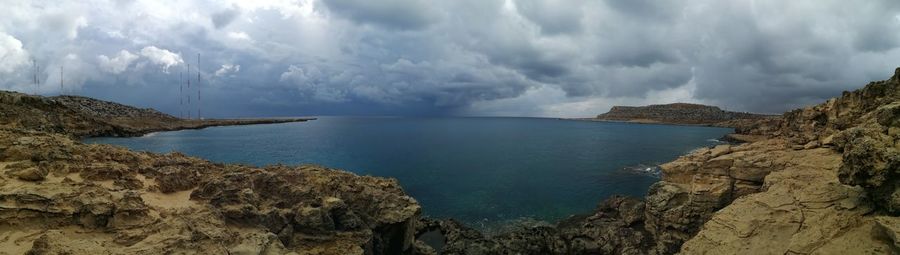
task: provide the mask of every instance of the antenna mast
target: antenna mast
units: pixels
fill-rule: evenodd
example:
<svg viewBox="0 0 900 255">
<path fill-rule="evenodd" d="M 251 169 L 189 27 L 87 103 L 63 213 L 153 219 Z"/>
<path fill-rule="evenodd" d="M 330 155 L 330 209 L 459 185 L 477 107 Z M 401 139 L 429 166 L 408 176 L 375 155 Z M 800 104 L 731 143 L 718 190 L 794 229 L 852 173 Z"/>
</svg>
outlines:
<svg viewBox="0 0 900 255">
<path fill-rule="evenodd" d="M 191 109 L 190 111 L 191 99 L 190 94 L 189 94 L 186 96 L 187 100 L 187 106 L 188 106 L 186 110 L 187 112 L 187 118 L 190 119 L 191 119 Z M 190 90 L 190 83 L 191 79 L 190 72 L 190 65 L 188 62 L 187 67 L 187 76 L 188 78 L 186 79 L 187 83 L 187 89 Z"/>
<path fill-rule="evenodd" d="M 179 71 L 179 81 L 178 79 L 179 86 L 179 116 L 180 118 L 184 118 L 184 109 L 183 86 L 184 88 L 183 81 L 183 71 Z"/>
<path fill-rule="evenodd" d="M 36 87 L 38 83 L 37 80 L 37 75 L 38 71 L 36 61 L 35 59 L 32 60 L 33 64 L 33 77 L 32 81 L 34 86 Z M 37 94 L 36 90 L 35 89 L 35 94 Z"/>
<path fill-rule="evenodd" d="M 64 90 L 63 83 L 63 67 L 61 64 L 60 69 L 60 95 L 63 95 Z"/>
<path fill-rule="evenodd" d="M 196 85 L 197 89 L 197 118 L 199 119 L 203 118 L 201 116 L 201 108 L 200 89 L 201 78 L 200 69 L 200 53 L 198 53 L 197 56 L 197 66 L 198 70 L 197 75 L 198 80 Z"/>
</svg>

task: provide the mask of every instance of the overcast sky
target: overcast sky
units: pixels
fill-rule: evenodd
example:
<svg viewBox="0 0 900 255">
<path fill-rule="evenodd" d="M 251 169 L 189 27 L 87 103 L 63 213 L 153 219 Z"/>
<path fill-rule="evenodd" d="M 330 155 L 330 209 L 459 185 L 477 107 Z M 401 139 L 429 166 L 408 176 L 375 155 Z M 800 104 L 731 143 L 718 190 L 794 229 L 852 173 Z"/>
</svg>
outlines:
<svg viewBox="0 0 900 255">
<path fill-rule="evenodd" d="M 64 66 L 64 92 L 159 109 L 174 115 L 179 115 L 179 74 L 187 72 L 190 63 L 192 111 L 196 112 L 197 54 L 201 54 L 200 72 L 203 114 L 214 117 L 328 115 L 479 115 L 502 116 L 590 116 L 607 111 L 610 106 L 681 102 L 714 104 L 730 110 L 776 113 L 811 104 L 890 76 L 900 61 L 900 0 L 868 1 L 824 0 L 793 1 L 645 0 L 448 0 L 444 1 L 400 0 L 142 1 L 138 0 L 78 1 L 0 0 L 0 89 L 47 95 L 60 94 L 59 67 Z M 41 66 L 39 87 L 32 86 L 32 58 Z"/>
</svg>

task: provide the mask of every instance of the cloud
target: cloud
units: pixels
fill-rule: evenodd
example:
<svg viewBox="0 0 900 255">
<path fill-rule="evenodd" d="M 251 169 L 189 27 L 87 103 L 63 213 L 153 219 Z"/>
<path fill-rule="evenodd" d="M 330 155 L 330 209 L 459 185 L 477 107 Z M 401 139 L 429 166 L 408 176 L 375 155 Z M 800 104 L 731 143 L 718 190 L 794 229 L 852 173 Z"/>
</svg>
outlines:
<svg viewBox="0 0 900 255">
<path fill-rule="evenodd" d="M 234 40 L 251 42 L 252 43 L 254 41 L 247 33 L 243 32 L 228 32 L 227 36 L 230 38 L 234 39 Z"/>
<path fill-rule="evenodd" d="M 62 11 L 50 13 L 44 16 L 43 21 L 49 29 L 65 35 L 68 40 L 77 39 L 79 30 L 80 29 L 88 25 L 87 20 L 84 16 L 78 16 Z"/>
<path fill-rule="evenodd" d="M 161 49 L 154 46 L 147 46 L 142 49 L 140 53 L 143 56 L 149 59 L 153 63 L 158 65 L 162 67 L 164 72 L 168 73 L 168 69 L 172 66 L 177 65 L 184 63 L 184 62 L 180 55 L 176 54 L 165 49 Z"/>
<path fill-rule="evenodd" d="M 279 81 L 290 85 L 302 94 L 301 98 L 319 102 L 336 103 L 348 101 L 347 95 L 348 91 L 344 89 L 335 86 L 329 80 L 329 76 L 317 67 L 313 66 L 302 67 L 294 65 L 290 65 L 286 71 L 280 75 Z"/>
<path fill-rule="evenodd" d="M 575 8 L 584 5 L 586 1 L 580 0 L 569 0 L 565 1 L 545 0 L 520 0 L 515 1 L 517 9 L 521 14 L 539 26 L 541 33 L 552 35 L 575 33 L 580 32 L 582 28 L 581 21 L 583 8 Z"/>
<path fill-rule="evenodd" d="M 383 27 L 392 29 L 409 30 L 417 30 L 426 28 L 437 20 L 437 12 L 430 7 L 434 4 L 424 0 L 387 0 L 378 2 L 363 0 L 321 0 L 331 12 L 339 16 L 361 24 L 372 24 Z"/>
<path fill-rule="evenodd" d="M 23 47 L 22 42 L 10 35 L 0 32 L 0 73 L 10 73 L 27 64 L 29 55 L 27 51 Z"/>
<path fill-rule="evenodd" d="M 236 73 L 240 71 L 240 65 L 225 64 L 213 74 L 215 74 L 215 76 L 223 76 Z"/>
<path fill-rule="evenodd" d="M 211 19 L 216 29 L 220 29 L 228 25 L 236 19 L 241 13 L 240 9 L 236 8 L 229 8 L 213 14 L 211 17 Z"/>
<path fill-rule="evenodd" d="M 105 55 L 98 56 L 99 66 L 101 70 L 115 74 L 118 74 L 126 70 L 130 64 L 140 57 L 137 55 L 133 54 L 126 50 L 121 50 L 116 57 L 110 58 Z"/>
<path fill-rule="evenodd" d="M 315 77 L 310 77 L 315 75 L 319 74 L 318 69 L 314 69 L 311 75 L 307 75 L 308 71 L 304 71 L 303 68 L 294 65 L 290 65 L 286 71 L 280 75 L 280 81 L 285 82 L 290 82 L 301 85 L 306 85 L 314 81 Z"/>
<path fill-rule="evenodd" d="M 594 115 L 617 103 L 630 105 L 677 101 L 704 102 L 735 110 L 775 113 L 821 101 L 874 80 L 888 78 L 900 57 L 900 2 L 887 0 L 856 2 L 833 0 L 811 1 L 758 1 L 544 0 L 465 0 L 443 1 L 409 0 L 368 1 L 356 0 L 292 0 L 193 2 L 189 1 L 99 0 L 91 2 L 34 0 L 6 2 L 0 30 L 0 89 L 24 90 L 31 76 L 26 70 L 33 57 L 45 70 L 38 75 L 44 80 L 58 80 L 58 65 L 66 67 L 66 86 L 84 94 L 178 112 L 157 98 L 178 97 L 173 87 L 179 77 L 168 68 L 186 63 L 180 54 L 204 56 L 199 71 L 216 84 L 203 90 L 212 115 L 381 114 L 553 116 Z M 43 93 L 53 92 L 54 86 L 42 86 Z"/>
</svg>

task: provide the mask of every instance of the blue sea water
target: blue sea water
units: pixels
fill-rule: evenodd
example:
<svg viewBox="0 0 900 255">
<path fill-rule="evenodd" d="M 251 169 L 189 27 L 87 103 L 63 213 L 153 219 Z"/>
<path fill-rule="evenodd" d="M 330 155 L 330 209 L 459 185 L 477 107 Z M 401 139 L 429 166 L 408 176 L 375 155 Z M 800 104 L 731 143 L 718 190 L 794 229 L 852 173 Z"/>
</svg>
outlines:
<svg viewBox="0 0 900 255">
<path fill-rule="evenodd" d="M 658 177 L 644 170 L 671 160 L 696 148 L 718 144 L 716 139 L 733 130 L 722 128 L 615 123 L 533 118 L 412 118 L 390 117 L 324 117 L 314 121 L 282 124 L 224 127 L 156 133 L 138 138 L 91 138 L 84 142 L 120 145 L 137 150 L 160 152 L 177 151 L 219 162 L 240 163 L 260 166 L 270 164 L 315 164 L 342 169 L 360 174 L 397 178 L 406 192 L 419 201 L 426 215 L 434 217 L 451 217 L 476 226 L 508 221 L 524 217 L 552 222 L 573 214 L 590 212 L 600 201 L 612 195 L 643 196 Z"/>
</svg>

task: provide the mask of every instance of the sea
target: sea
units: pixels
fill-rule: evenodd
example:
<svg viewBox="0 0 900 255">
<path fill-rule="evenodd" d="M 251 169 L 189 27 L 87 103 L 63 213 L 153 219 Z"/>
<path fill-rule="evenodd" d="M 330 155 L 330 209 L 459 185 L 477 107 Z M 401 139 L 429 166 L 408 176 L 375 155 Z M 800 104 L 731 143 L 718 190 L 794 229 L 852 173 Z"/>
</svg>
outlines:
<svg viewBox="0 0 900 255">
<path fill-rule="evenodd" d="M 320 117 L 314 121 L 279 124 L 219 127 L 156 133 L 134 138 L 90 138 L 82 142 L 119 145 L 136 150 L 164 153 L 175 151 L 219 162 L 238 163 L 259 166 L 274 164 L 312 164 L 341 169 L 363 175 L 396 178 L 406 192 L 422 205 L 424 215 L 436 218 L 454 218 L 476 228 L 489 228 L 511 222 L 526 221 L 553 222 L 573 215 L 589 213 L 603 200 L 614 195 L 641 197 L 645 195 L 649 186 L 659 179 L 658 165 L 672 160 L 695 149 L 721 144 L 717 139 L 734 130 L 726 128 L 603 122 L 542 118 L 466 117 L 421 118 L 417 117 Z"/>
</svg>

